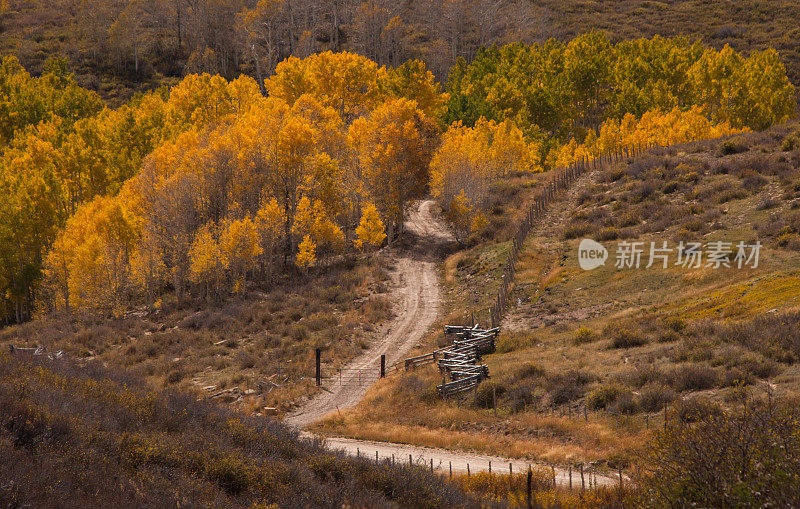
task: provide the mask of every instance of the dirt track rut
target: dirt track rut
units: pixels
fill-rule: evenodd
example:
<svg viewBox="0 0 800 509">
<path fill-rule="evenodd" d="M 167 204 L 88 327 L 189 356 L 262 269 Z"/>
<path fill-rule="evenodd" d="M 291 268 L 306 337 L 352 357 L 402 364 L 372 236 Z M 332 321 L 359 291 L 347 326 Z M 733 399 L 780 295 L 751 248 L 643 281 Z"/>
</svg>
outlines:
<svg viewBox="0 0 800 509">
<path fill-rule="evenodd" d="M 396 256 L 395 270 L 392 276 L 395 287 L 397 316 L 378 335 L 379 339 L 347 366 L 349 372 L 375 373 L 378 368 L 381 354 L 386 354 L 387 366 L 401 359 L 423 336 L 434 323 L 438 315 L 440 295 L 436 271 L 437 253 L 444 246 L 453 241 L 453 237 L 445 226 L 433 216 L 433 200 L 424 200 L 411 210 L 404 226 L 416 240 L 412 246 Z M 332 448 L 374 459 L 377 451 L 380 458 L 394 458 L 398 461 L 407 462 L 410 454 L 414 463 L 428 465 L 433 459 L 433 467 L 441 471 L 466 472 L 468 463 L 472 472 L 487 471 L 491 462 L 498 472 L 508 471 L 508 464 L 512 463 L 514 472 L 523 472 L 529 465 L 542 466 L 520 460 L 467 452 L 392 443 L 333 437 L 324 438 L 327 445 Z M 340 384 L 336 381 L 297 410 L 284 418 L 285 423 L 298 428 L 303 428 L 317 421 L 331 412 L 355 406 L 366 393 L 374 377 L 368 380 L 351 379 Z M 555 468 L 556 481 L 563 486 L 569 483 L 568 470 Z M 601 485 L 609 485 L 617 481 L 611 477 L 595 474 L 595 481 Z M 580 478 L 577 470 L 574 474 L 575 486 L 580 486 Z"/>
<path fill-rule="evenodd" d="M 399 361 L 412 347 L 418 343 L 437 318 L 439 307 L 439 288 L 433 252 L 439 247 L 453 241 L 450 232 L 432 215 L 433 200 L 425 200 L 414 207 L 406 219 L 405 228 L 418 240 L 410 248 L 395 256 L 394 270 L 392 275 L 396 310 L 396 318 L 380 330 L 377 340 L 347 366 L 347 373 L 364 373 L 364 378 L 351 377 L 340 383 L 335 379 L 329 386 L 323 385 L 324 390 L 285 418 L 285 423 L 301 428 L 319 420 L 328 413 L 355 406 L 364 395 L 378 370 L 381 355 L 386 355 L 387 366 Z"/>
</svg>

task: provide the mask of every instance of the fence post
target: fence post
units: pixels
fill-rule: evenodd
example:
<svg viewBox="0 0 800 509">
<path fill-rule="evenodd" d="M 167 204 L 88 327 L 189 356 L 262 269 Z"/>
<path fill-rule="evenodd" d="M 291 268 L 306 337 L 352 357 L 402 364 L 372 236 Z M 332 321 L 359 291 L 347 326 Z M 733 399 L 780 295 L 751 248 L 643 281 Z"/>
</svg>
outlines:
<svg viewBox="0 0 800 509">
<path fill-rule="evenodd" d="M 315 373 L 316 385 L 321 387 L 321 348 L 315 348 Z"/>
<path fill-rule="evenodd" d="M 582 492 L 585 491 L 585 483 L 584 470 L 584 466 L 582 462 L 580 467 L 581 481 L 581 488 Z"/>
<path fill-rule="evenodd" d="M 380 358 L 380 378 L 385 378 L 385 370 L 386 358 L 385 354 L 382 354 Z"/>
<path fill-rule="evenodd" d="M 527 505 L 528 509 L 532 509 L 532 471 L 529 465 L 527 476 L 527 480 L 526 495 Z"/>
</svg>

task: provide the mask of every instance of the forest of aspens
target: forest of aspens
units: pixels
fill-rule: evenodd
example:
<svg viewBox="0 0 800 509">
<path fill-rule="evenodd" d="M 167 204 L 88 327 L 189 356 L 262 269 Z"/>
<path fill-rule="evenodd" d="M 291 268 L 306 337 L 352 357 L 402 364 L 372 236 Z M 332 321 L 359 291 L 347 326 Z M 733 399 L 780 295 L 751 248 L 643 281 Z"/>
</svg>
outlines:
<svg viewBox="0 0 800 509">
<path fill-rule="evenodd" d="M 487 185 L 504 174 L 548 170 L 625 145 L 657 142 L 669 144 L 762 128 L 785 121 L 794 111 L 794 90 L 775 50 L 756 51 L 744 56 L 726 47 L 718 51 L 683 38 L 652 38 L 612 44 L 603 33 L 591 32 L 566 43 L 553 40 L 533 45 L 513 44 L 480 50 L 472 62 L 458 61 L 442 87 L 421 61 L 411 60 L 396 67 L 382 66 L 358 54 L 326 52 L 282 61 L 262 84 L 247 75 L 230 81 L 207 74 L 188 75 L 177 84 L 137 95 L 121 107 L 107 107 L 98 95 L 77 85 L 65 58 L 49 58 L 41 77 L 30 76 L 13 55 L 5 56 L 0 69 L 2 154 L 1 161 L 0 281 L 4 321 L 15 323 L 55 309 L 88 309 L 117 314 L 134 305 L 157 306 L 163 293 L 213 300 L 256 286 L 269 286 L 277 273 L 314 274 L 342 253 L 372 250 L 396 237 L 402 225 L 404 205 L 428 192 L 441 201 L 446 216 L 464 238 L 481 233 Z"/>
</svg>

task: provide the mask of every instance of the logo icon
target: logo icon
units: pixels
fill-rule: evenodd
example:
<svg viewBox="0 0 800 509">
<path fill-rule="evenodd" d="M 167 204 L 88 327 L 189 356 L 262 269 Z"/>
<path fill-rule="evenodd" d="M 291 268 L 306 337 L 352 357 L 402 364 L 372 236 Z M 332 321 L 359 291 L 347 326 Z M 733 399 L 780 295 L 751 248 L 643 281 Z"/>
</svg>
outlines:
<svg viewBox="0 0 800 509">
<path fill-rule="evenodd" d="M 603 245 L 591 239 L 583 239 L 580 243 L 578 249 L 578 258 L 579 266 L 584 270 L 588 271 L 604 265 L 608 257 L 608 251 Z"/>
</svg>

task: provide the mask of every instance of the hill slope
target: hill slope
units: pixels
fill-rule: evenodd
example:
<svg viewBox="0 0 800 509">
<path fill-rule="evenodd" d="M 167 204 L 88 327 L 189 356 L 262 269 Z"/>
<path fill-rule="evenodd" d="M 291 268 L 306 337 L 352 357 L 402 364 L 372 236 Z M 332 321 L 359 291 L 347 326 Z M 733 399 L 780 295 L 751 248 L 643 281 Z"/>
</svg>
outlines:
<svg viewBox="0 0 800 509">
<path fill-rule="evenodd" d="M 639 455 L 653 428 L 662 425 L 664 405 L 680 415 L 695 404 L 729 405 L 742 385 L 753 394 L 775 393 L 792 398 L 800 392 L 800 342 L 796 333 L 800 306 L 800 263 L 798 259 L 798 182 L 800 175 L 800 137 L 796 123 L 762 132 L 668 148 L 584 178 L 555 206 L 529 237 L 519 263 L 513 301 L 517 303 L 505 319 L 497 353 L 484 357 L 493 379 L 481 385 L 477 393 L 459 401 L 441 401 L 433 387 L 442 380 L 434 368 L 410 372 L 379 385 L 356 410 L 323 422 L 318 428 L 329 433 L 467 449 L 560 462 L 595 461 L 625 464 Z M 446 297 L 457 304 L 447 309 L 477 309 L 486 304 L 482 283 L 491 281 L 505 244 L 483 243 L 455 256 L 445 264 Z M 750 261 L 741 267 L 724 268 L 688 268 L 674 265 L 676 252 L 665 270 L 658 261 L 647 269 L 650 241 L 676 248 L 679 242 L 700 242 L 706 250 L 713 241 L 753 244 L 758 239 L 762 245 L 758 267 Z M 602 241 L 610 253 L 606 266 L 587 272 L 578 267 L 578 243 L 584 237 Z M 616 269 L 616 247 L 621 242 L 644 242 L 641 268 Z M 409 409 L 401 415 L 390 410 L 399 406 Z M 493 394 L 497 394 L 497 412 L 492 411 Z"/>
<path fill-rule="evenodd" d="M 248 417 L 197 400 L 184 394 L 151 392 L 135 379 L 107 371 L 95 363 L 80 365 L 68 360 L 4 352 L 0 354 L 0 454 L 4 460 L 0 476 L 0 502 L 5 506 L 67 507 L 108 506 L 126 507 L 205 506 L 245 507 L 274 504 L 282 507 L 403 506 L 448 507 L 473 505 L 473 501 L 423 468 L 410 468 L 352 460 L 321 447 L 318 443 L 300 438 L 277 421 Z"/>
</svg>

